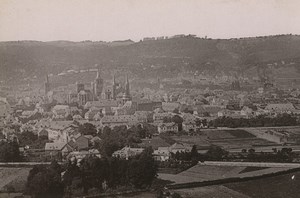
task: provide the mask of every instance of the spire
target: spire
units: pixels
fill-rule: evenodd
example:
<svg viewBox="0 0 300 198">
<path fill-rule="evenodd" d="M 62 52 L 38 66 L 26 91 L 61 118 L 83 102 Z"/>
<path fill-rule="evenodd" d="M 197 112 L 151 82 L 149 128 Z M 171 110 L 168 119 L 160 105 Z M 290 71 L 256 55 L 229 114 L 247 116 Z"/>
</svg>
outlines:
<svg viewBox="0 0 300 198">
<path fill-rule="evenodd" d="M 114 99 L 115 101 L 116 97 L 116 85 L 115 72 L 113 75 L 113 80 L 112 93 L 112 99 Z"/>
<path fill-rule="evenodd" d="M 128 75 L 127 73 L 126 76 L 126 84 L 129 84 Z"/>
<path fill-rule="evenodd" d="M 115 75 L 114 73 L 113 75 L 113 85 L 115 85 L 116 84 Z"/>
<path fill-rule="evenodd" d="M 129 83 L 128 74 L 126 74 L 126 78 L 125 89 L 125 95 L 128 97 L 130 97 L 130 87 Z"/>
<path fill-rule="evenodd" d="M 100 78 L 100 68 L 98 67 L 97 73 L 97 77 L 95 78 Z"/>
<path fill-rule="evenodd" d="M 48 75 L 46 75 L 46 83 L 45 81 L 44 86 L 45 94 L 47 94 L 50 90 L 50 84 Z"/>
</svg>

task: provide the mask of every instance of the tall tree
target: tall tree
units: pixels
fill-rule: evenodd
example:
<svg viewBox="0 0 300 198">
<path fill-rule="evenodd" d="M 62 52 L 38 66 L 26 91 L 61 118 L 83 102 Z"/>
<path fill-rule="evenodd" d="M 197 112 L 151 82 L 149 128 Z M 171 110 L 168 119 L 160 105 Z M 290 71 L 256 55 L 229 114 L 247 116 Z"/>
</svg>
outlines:
<svg viewBox="0 0 300 198">
<path fill-rule="evenodd" d="M 84 124 L 79 126 L 79 132 L 84 135 L 90 135 L 95 136 L 97 134 L 97 130 L 95 126 L 96 125 L 94 125 L 90 123 L 84 123 Z"/>
<path fill-rule="evenodd" d="M 139 155 L 130 161 L 129 168 L 129 179 L 132 184 L 137 188 L 142 188 L 150 186 L 157 175 L 157 166 L 152 155 L 153 151 L 151 147 L 148 147 Z"/>
<path fill-rule="evenodd" d="M 19 146 L 17 142 L 15 141 L 12 141 L 8 142 L 0 142 L 0 162 L 16 162 L 21 161 L 21 158 L 19 150 Z"/>
<path fill-rule="evenodd" d="M 49 166 L 40 165 L 34 166 L 32 170 L 29 173 L 29 175 L 27 179 L 26 188 L 26 193 L 30 195 L 34 198 L 51 198 L 55 197 L 59 198 L 63 196 L 63 185 L 61 179 L 61 170 L 58 164 L 54 162 Z"/>
</svg>

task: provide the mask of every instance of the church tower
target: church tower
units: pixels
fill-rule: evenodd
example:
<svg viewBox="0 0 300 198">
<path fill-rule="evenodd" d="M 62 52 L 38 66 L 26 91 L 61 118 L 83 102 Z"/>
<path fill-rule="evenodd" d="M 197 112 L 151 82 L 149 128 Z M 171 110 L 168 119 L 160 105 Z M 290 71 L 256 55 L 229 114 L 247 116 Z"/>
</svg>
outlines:
<svg viewBox="0 0 300 198">
<path fill-rule="evenodd" d="M 94 82 L 94 96 L 98 98 L 99 100 L 101 97 L 101 96 L 103 88 L 103 80 L 100 76 L 100 69 L 98 68 L 97 74 L 96 78 Z"/>
<path fill-rule="evenodd" d="M 126 74 L 126 78 L 125 89 L 125 95 L 129 97 L 130 97 L 130 87 L 128 78 L 128 74 Z"/>
<path fill-rule="evenodd" d="M 50 84 L 48 75 L 46 75 L 46 82 L 44 83 L 45 95 L 47 95 L 47 94 L 50 90 Z"/>
<path fill-rule="evenodd" d="M 130 87 L 129 82 L 128 75 L 126 75 L 125 90 L 125 91 L 122 98 L 123 102 L 123 104 L 126 102 L 131 100 L 130 91 Z"/>
<path fill-rule="evenodd" d="M 115 78 L 115 74 L 113 74 L 113 78 L 112 93 L 112 99 L 116 100 L 117 90 L 116 91 L 117 87 L 117 86 Z"/>
</svg>

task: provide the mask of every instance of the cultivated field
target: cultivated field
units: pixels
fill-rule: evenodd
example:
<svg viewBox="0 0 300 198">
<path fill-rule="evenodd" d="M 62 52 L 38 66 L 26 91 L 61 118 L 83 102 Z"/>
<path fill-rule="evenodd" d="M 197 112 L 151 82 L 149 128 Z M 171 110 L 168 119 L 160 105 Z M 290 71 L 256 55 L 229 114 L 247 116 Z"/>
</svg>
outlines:
<svg viewBox="0 0 300 198">
<path fill-rule="evenodd" d="M 300 194 L 300 172 L 296 172 L 296 173 L 287 174 L 278 176 L 250 181 L 236 183 L 226 184 L 225 186 L 233 190 L 238 192 L 249 196 L 254 198 L 258 197 L 269 198 L 298 198 Z"/>
<path fill-rule="evenodd" d="M 16 168 L 0 167 L 0 191 L 5 192 L 8 186 L 13 187 L 13 188 L 15 192 L 19 192 L 24 190 L 27 177 L 31 168 Z"/>
<path fill-rule="evenodd" d="M 211 186 L 194 188 L 182 189 L 175 190 L 175 192 L 177 192 L 184 198 L 200 198 L 198 197 L 205 198 L 251 198 L 248 196 L 243 194 L 228 188 L 224 186 L 219 185 L 217 186 Z"/>
<path fill-rule="evenodd" d="M 259 167 L 237 166 L 215 165 L 201 165 L 199 164 L 189 169 L 178 174 L 172 174 L 160 173 L 159 176 L 160 179 L 172 181 L 176 184 L 181 184 L 185 183 L 198 182 L 215 180 L 229 178 L 240 178 L 258 176 L 273 173 L 284 171 L 291 169 L 290 167 L 267 167 L 263 168 Z"/>
<path fill-rule="evenodd" d="M 186 135 L 180 136 L 172 136 L 171 138 L 175 140 L 176 142 L 185 143 L 192 145 L 196 145 L 200 148 L 207 148 L 211 145 L 216 145 L 221 147 L 225 149 L 240 149 L 240 150 L 244 148 L 247 149 L 257 146 L 263 145 L 264 146 L 271 146 L 275 144 L 275 143 L 259 138 L 255 137 L 252 133 L 247 132 L 246 130 L 237 129 L 223 130 L 213 129 L 209 129 L 201 132 L 199 135 L 195 136 L 190 136 Z"/>
</svg>

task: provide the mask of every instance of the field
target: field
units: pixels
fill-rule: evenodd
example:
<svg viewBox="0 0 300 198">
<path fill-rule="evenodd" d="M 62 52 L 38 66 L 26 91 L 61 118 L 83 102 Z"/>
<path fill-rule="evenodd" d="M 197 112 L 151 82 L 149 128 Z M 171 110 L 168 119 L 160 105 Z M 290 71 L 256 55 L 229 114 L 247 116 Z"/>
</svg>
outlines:
<svg viewBox="0 0 300 198">
<path fill-rule="evenodd" d="M 13 187 L 13 188 L 15 192 L 19 192 L 24 190 L 27 177 L 31 168 L 16 168 L 0 167 L 0 191 L 6 191 L 6 189 L 8 186 Z"/>
<path fill-rule="evenodd" d="M 217 186 L 211 186 L 194 188 L 182 189 L 176 190 L 174 191 L 178 193 L 184 198 L 200 198 L 198 197 L 205 198 L 251 198 L 248 196 L 243 194 L 236 191 L 230 189 L 224 186 L 219 185 Z"/>
<path fill-rule="evenodd" d="M 208 139 L 213 139 L 211 140 L 218 139 L 232 139 L 241 138 L 239 139 L 248 138 L 254 138 L 255 136 L 248 132 L 244 130 L 238 129 L 234 130 L 206 130 L 204 134 L 206 135 Z"/>
<path fill-rule="evenodd" d="M 230 183 L 222 185 L 218 185 L 199 187 L 181 189 L 173 190 L 185 198 L 199 198 L 197 197 L 206 198 L 298 198 L 300 193 L 300 171 L 295 172 L 282 175 L 263 178 L 240 182 Z M 246 177 L 259 175 L 285 170 L 288 170 L 284 168 L 274 168 L 252 167 L 237 167 L 211 166 L 213 167 L 205 166 L 202 167 L 196 166 L 179 174 L 177 179 L 176 183 L 187 182 L 194 182 L 198 176 L 198 181 L 238 176 L 241 177 Z"/>
<path fill-rule="evenodd" d="M 255 198 L 255 197 L 272 198 L 298 198 L 300 194 L 300 190 L 299 186 L 300 182 L 300 172 L 295 172 L 297 173 L 294 173 L 267 178 L 250 181 L 229 184 L 225 185 L 226 187 L 238 192 L 249 196 Z"/>
<path fill-rule="evenodd" d="M 211 140 L 210 143 L 221 147 L 225 149 L 240 149 L 240 150 L 244 148 L 247 149 L 258 146 L 273 146 L 274 144 L 273 142 L 269 142 L 269 141 L 258 138 L 245 138 L 243 139 L 227 139 Z"/>
<path fill-rule="evenodd" d="M 164 180 L 168 180 L 173 182 L 176 184 L 181 184 L 185 183 L 198 182 L 215 180 L 229 178 L 235 178 L 239 177 L 240 178 L 258 176 L 277 172 L 284 171 L 291 169 L 292 168 L 284 167 L 280 168 L 274 167 L 264 167 L 266 168 L 259 167 L 237 166 L 214 165 L 201 165 L 199 164 L 189 169 L 178 174 L 159 173 L 159 178 Z"/>
<path fill-rule="evenodd" d="M 300 193 L 299 182 L 300 184 L 300 171 L 295 173 L 287 174 L 283 175 L 260 179 L 250 181 L 220 185 L 201 187 L 196 188 L 180 189 L 174 191 L 178 192 L 183 198 L 199 198 L 197 197 L 206 198 L 298 198 Z"/>
<path fill-rule="evenodd" d="M 257 146 L 261 145 L 265 146 L 274 145 L 274 143 L 266 140 L 255 137 L 252 133 L 250 133 L 245 130 L 238 129 L 230 130 L 229 130 L 207 129 L 209 130 L 203 130 L 199 135 L 195 136 L 181 135 L 183 136 L 172 136 L 171 138 L 177 142 L 190 144 L 193 145 L 197 145 L 199 149 L 200 148 L 206 148 L 206 149 L 211 145 L 216 145 L 224 148 L 225 149 L 240 149 L 240 150 L 244 148 L 247 149 Z"/>
</svg>

